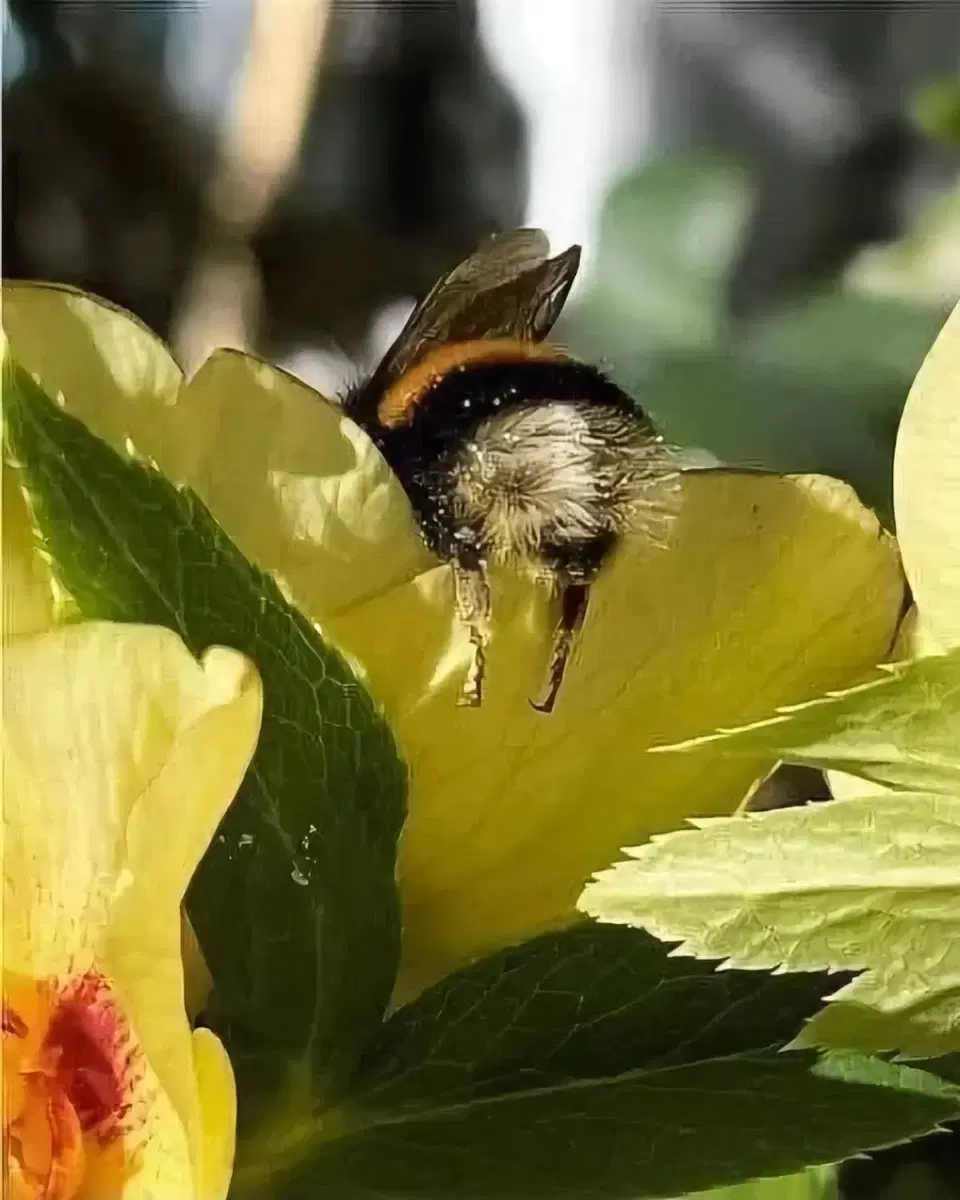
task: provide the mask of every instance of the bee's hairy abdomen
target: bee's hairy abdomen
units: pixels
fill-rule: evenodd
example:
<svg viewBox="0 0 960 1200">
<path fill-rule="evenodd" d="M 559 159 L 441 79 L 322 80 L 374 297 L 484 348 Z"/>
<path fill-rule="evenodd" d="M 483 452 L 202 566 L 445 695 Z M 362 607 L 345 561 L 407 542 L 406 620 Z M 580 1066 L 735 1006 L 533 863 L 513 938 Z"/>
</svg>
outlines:
<svg viewBox="0 0 960 1200">
<path fill-rule="evenodd" d="M 437 380 L 419 400 L 408 424 L 392 427 L 374 426 L 368 429 L 410 497 L 428 544 L 443 558 L 463 555 L 543 565 L 556 570 L 597 568 L 614 538 L 639 520 L 658 527 L 673 495 L 665 480 L 673 470 L 671 460 L 644 417 L 620 389 L 595 368 L 572 360 L 487 361 L 453 370 Z"/>
<path fill-rule="evenodd" d="M 662 445 L 636 417 L 618 408 L 574 402 L 548 401 L 487 419 L 459 454 L 453 480 L 454 512 L 468 527 L 479 529 L 484 550 L 495 560 L 540 565 L 569 576 L 590 577 L 614 541 L 629 529 L 643 526 L 654 534 L 672 510 L 672 465 Z"/>
</svg>

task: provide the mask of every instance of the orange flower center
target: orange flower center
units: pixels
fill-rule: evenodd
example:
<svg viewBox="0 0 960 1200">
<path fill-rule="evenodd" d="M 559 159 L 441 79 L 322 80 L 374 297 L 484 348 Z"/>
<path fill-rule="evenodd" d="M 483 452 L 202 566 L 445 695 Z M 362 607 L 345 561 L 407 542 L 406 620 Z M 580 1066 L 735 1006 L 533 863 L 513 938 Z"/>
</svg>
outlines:
<svg viewBox="0 0 960 1200">
<path fill-rule="evenodd" d="M 3 985 L 2 1027 L 4 1195 L 14 1200 L 71 1200 L 90 1177 L 118 1183 L 132 1170 L 131 1155 L 124 1150 L 124 1136 L 130 1131 L 132 1114 L 131 1100 L 141 1073 L 140 1055 L 106 978 L 94 972 L 55 981 L 38 981 L 4 972 Z"/>
</svg>

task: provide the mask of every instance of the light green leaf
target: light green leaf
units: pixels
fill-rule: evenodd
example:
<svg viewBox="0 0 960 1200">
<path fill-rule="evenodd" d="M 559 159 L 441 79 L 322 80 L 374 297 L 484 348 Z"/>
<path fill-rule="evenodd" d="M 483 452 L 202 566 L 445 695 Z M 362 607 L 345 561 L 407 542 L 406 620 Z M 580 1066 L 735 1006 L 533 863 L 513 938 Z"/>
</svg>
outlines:
<svg viewBox="0 0 960 1200">
<path fill-rule="evenodd" d="M 907 401 L 897 439 L 894 469 L 894 493 L 897 525 L 906 571 L 922 623 L 931 639 L 944 650 L 960 645 L 960 401 L 960 304 L 943 327 L 917 375 Z"/>
<path fill-rule="evenodd" d="M 845 1003 L 832 1003 L 809 1031 L 820 1043 L 874 1050 L 896 1049 L 915 1057 L 935 1056 L 960 1047 L 960 796 L 899 792 L 744 817 L 697 822 L 698 829 L 674 832 L 630 851 L 631 859 L 597 875 L 581 896 L 580 908 L 600 920 L 644 928 L 666 941 L 682 943 L 677 951 L 752 969 L 870 969 L 837 994 Z"/>
<path fill-rule="evenodd" d="M 610 862 L 621 846 L 677 826 L 686 816 L 730 813 L 772 763 L 731 759 L 710 746 L 701 757 L 653 756 L 649 747 L 774 714 L 778 705 L 800 702 L 859 680 L 887 653 L 903 603 L 903 580 L 895 545 L 849 488 L 829 479 L 701 470 L 685 480 L 682 511 L 664 551 L 638 537 L 626 541 L 593 590 L 586 626 L 554 713 L 545 719 L 528 705 L 543 681 L 556 614 L 541 587 L 502 571 L 493 580 L 494 621 L 484 708 L 470 711 L 455 706 L 469 656 L 469 641 L 456 616 L 450 570 L 425 551 L 401 486 L 360 430 L 335 406 L 289 377 L 242 355 L 217 353 L 170 403 L 84 390 L 93 370 L 78 362 L 75 387 L 64 364 L 56 380 L 68 408 L 99 429 L 98 406 L 173 480 L 190 484 L 247 559 L 285 579 L 296 602 L 366 673 L 411 768 L 411 791 L 398 868 L 405 931 L 400 996 L 408 996 L 462 963 L 533 933 L 571 923 L 584 879 Z M 54 289 L 12 287 L 14 308 L 30 293 L 30 329 L 62 329 L 64 296 Z M 123 315 L 102 309 L 103 322 L 123 322 Z"/>
<path fill-rule="evenodd" d="M 444 980 L 390 1018 L 342 1107 L 275 1147 L 261 1146 L 257 1166 L 235 1177 L 238 1198 L 266 1185 L 276 1200 L 335 1197 L 339 1200 L 446 1197 L 563 1200 L 666 1196 L 767 1173 L 780 1174 L 918 1133 L 959 1110 L 957 1094 L 929 1075 L 865 1059 L 848 1059 L 837 1067 L 806 1052 L 780 1051 L 837 979 L 820 975 L 770 976 L 757 972 L 715 971 L 712 965 L 670 956 L 664 946 L 635 931 L 592 925 L 541 938 L 490 957 Z"/>
<path fill-rule="evenodd" d="M 192 884 L 188 898 L 191 917 L 217 985 L 215 1015 L 241 1082 L 241 1104 L 262 1091 L 284 1087 L 287 1105 L 309 1104 L 342 1086 L 381 1019 L 395 976 L 399 947 L 398 909 L 394 878 L 395 849 L 404 811 L 404 771 L 388 730 L 360 683 L 304 616 L 286 602 L 276 584 L 245 560 L 190 490 L 179 490 L 146 463 L 119 455 L 56 405 L 8 355 L 4 362 L 5 448 L 15 463 L 56 577 L 85 617 L 168 626 L 198 655 L 212 645 L 230 645 L 255 661 L 263 681 L 264 709 L 257 755 Z"/>
<path fill-rule="evenodd" d="M 802 705 L 781 710 L 782 715 L 735 730 L 725 730 L 657 750 L 669 753 L 694 751 L 713 743 L 726 754 L 751 758 L 771 756 L 781 760 L 841 771 L 887 787 L 921 791 L 936 791 L 960 797 L 960 649 L 949 654 L 929 657 L 883 668 L 887 677 Z"/>
</svg>

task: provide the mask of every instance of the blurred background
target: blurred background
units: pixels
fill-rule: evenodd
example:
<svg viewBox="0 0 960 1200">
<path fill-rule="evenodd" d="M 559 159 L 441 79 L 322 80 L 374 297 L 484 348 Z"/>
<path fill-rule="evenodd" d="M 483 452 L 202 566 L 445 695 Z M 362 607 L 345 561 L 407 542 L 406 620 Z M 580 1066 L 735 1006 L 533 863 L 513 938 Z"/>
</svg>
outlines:
<svg viewBox="0 0 960 1200">
<path fill-rule="evenodd" d="M 909 385 L 946 314 L 960 298 L 960 2 L 954 0 L 183 0 L 5 0 L 3 5 L 2 248 L 4 276 L 68 282 L 128 308 L 168 341 L 189 370 L 217 344 L 250 348 L 330 394 L 376 362 L 417 298 L 490 232 L 528 223 L 545 227 L 556 249 L 581 242 L 584 266 L 557 334 L 583 356 L 604 366 L 652 415 L 668 438 L 714 460 L 844 477 L 891 524 L 891 466 L 896 428 Z M 839 1181 L 844 1200 L 960 1197 L 957 1139 L 940 1139 L 844 1167 Z"/>
</svg>

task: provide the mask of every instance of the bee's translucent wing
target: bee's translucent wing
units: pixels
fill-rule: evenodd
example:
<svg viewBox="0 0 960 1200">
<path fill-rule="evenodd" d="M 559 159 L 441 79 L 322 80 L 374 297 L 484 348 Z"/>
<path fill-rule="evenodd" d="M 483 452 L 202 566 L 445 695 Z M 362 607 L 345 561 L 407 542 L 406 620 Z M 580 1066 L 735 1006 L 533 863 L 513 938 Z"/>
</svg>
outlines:
<svg viewBox="0 0 960 1200">
<path fill-rule="evenodd" d="M 544 231 L 534 228 L 523 228 L 489 236 L 479 245 L 478 249 L 445 276 L 441 278 L 417 309 L 424 310 L 449 286 L 467 285 L 476 288 L 499 276 L 512 277 L 530 268 L 542 265 L 549 257 L 549 241 Z"/>
<path fill-rule="evenodd" d="M 559 316 L 579 267 L 580 247 L 574 246 L 553 259 L 549 258 L 549 241 L 541 229 L 521 229 L 490 237 L 471 255 L 439 281 L 417 307 L 354 403 L 375 405 L 380 394 L 436 345 L 478 339 L 512 337 L 540 341 L 549 333 Z"/>
</svg>

